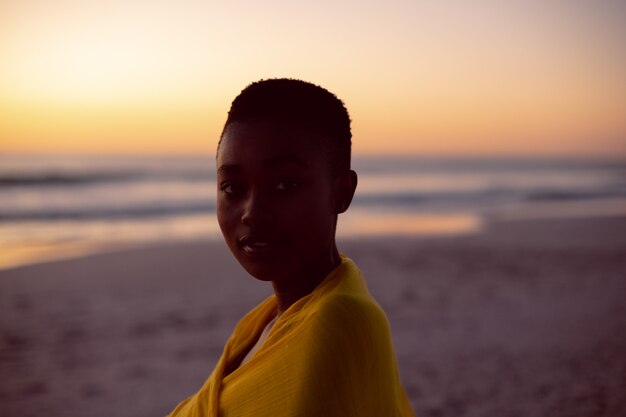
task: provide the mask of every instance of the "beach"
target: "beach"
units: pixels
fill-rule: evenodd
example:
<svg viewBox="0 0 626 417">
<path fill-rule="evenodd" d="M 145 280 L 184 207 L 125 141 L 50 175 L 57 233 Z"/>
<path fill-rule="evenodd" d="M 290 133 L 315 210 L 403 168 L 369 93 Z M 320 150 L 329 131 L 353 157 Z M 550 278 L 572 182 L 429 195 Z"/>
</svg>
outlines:
<svg viewBox="0 0 626 417">
<path fill-rule="evenodd" d="M 465 235 L 433 237 L 383 236 L 339 240 L 340 250 L 360 265 L 371 292 L 388 314 L 402 379 L 417 416 L 626 416 L 626 216 L 580 218 L 490 220 L 481 231 Z M 198 390 L 215 365 L 228 336 L 241 316 L 271 293 L 271 287 L 246 275 L 221 241 L 189 241 L 102 253 L 79 258 L 18 267 L 0 271 L 0 416 L 93 416 L 142 417 L 166 415 L 177 403 Z"/>
</svg>

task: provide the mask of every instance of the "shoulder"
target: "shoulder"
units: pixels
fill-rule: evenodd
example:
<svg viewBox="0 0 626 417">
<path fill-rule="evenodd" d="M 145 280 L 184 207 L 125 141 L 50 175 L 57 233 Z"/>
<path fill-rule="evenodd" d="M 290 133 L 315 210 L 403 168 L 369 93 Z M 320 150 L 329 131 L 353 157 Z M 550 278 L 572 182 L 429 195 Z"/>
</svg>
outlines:
<svg viewBox="0 0 626 417">
<path fill-rule="evenodd" d="M 382 309 L 371 296 L 356 295 L 341 293 L 336 294 L 330 294 L 322 299 L 310 318 L 308 329 L 310 336 L 322 350 L 332 353 L 345 354 L 350 353 L 351 357 L 358 357 L 360 353 L 369 356 L 378 352 L 387 352 L 390 348 L 391 339 L 388 320 Z"/>
<path fill-rule="evenodd" d="M 341 265 L 335 272 L 333 279 L 327 283 L 309 309 L 312 328 L 322 333 L 328 333 L 336 336 L 356 338 L 389 338 L 389 323 L 383 310 L 369 292 L 360 271 L 350 259 L 344 258 Z"/>
<path fill-rule="evenodd" d="M 315 392 L 315 399 L 324 398 L 317 406 L 321 407 L 320 411 L 310 415 L 359 416 L 400 415 L 397 411 L 401 389 L 390 334 L 388 321 L 383 311 L 372 297 L 342 293 L 335 293 L 321 299 L 314 313 L 310 316 L 302 346 L 300 366 L 306 381 L 307 392 Z"/>
<path fill-rule="evenodd" d="M 321 300 L 315 311 L 317 320 L 323 323 L 333 322 L 344 325 L 349 323 L 356 326 L 360 325 L 368 324 L 376 326 L 387 325 L 386 315 L 376 301 L 368 294 L 361 294 L 338 293 L 334 294 L 330 294 Z"/>
</svg>

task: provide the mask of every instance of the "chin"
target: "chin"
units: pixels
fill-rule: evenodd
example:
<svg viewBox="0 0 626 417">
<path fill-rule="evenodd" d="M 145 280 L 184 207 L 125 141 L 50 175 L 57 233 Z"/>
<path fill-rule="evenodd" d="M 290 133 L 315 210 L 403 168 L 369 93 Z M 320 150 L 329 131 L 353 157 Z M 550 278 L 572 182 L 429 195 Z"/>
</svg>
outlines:
<svg viewBox="0 0 626 417">
<path fill-rule="evenodd" d="M 269 282 L 273 281 L 275 279 L 276 275 L 266 271 L 260 270 L 257 268 L 244 267 L 244 268 L 248 273 L 250 275 L 256 279 L 260 281 Z"/>
<path fill-rule="evenodd" d="M 279 279 L 285 275 L 284 265 L 280 265 L 284 268 L 278 267 L 273 263 L 265 263 L 251 262 L 243 255 L 244 259 L 237 257 L 237 259 L 242 267 L 253 277 L 261 281 L 270 282 Z"/>
</svg>

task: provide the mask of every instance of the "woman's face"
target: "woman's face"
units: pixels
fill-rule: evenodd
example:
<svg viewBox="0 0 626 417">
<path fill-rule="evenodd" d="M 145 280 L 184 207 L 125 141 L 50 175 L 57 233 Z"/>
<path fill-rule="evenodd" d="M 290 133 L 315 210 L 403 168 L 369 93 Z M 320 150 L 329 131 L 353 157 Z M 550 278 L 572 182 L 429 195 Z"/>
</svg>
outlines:
<svg viewBox="0 0 626 417">
<path fill-rule="evenodd" d="M 338 193 L 336 183 L 331 174 L 327 148 L 323 144 L 323 139 L 307 131 L 293 127 L 287 127 L 265 122 L 235 122 L 225 129 L 217 155 L 217 218 L 226 243 L 240 264 L 252 275 L 260 280 L 280 282 L 295 278 L 304 271 L 325 267 L 326 255 L 334 248 L 335 230 L 338 210 Z"/>
</svg>

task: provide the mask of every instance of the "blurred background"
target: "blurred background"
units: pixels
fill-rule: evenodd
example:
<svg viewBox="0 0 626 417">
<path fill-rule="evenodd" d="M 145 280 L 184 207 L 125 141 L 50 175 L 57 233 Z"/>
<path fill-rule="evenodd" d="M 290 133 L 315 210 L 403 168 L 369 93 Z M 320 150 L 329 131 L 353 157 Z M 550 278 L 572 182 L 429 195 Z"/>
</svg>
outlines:
<svg viewBox="0 0 626 417">
<path fill-rule="evenodd" d="M 264 78 L 293 77 L 319 84 L 343 99 L 353 119 L 353 164 L 361 179 L 353 205 L 339 220 L 341 247 L 364 269 L 371 290 L 389 315 L 404 385 L 419 416 L 535 415 L 558 416 L 625 415 L 626 283 L 626 4 L 623 0 L 483 1 L 198 1 L 0 0 L 0 372 L 0 415 L 162 416 L 203 383 L 237 319 L 271 290 L 249 280 L 226 252 L 215 219 L 215 149 L 231 100 L 249 83 Z"/>
<path fill-rule="evenodd" d="M 216 2 L 30 0 L 0 3 L 0 266 L 8 266 L 127 244 L 219 236 L 214 217 L 214 151 L 231 100 L 251 81 L 274 77 L 295 77 L 322 85 L 345 101 L 353 120 L 355 165 L 362 178 L 354 209 L 346 215 L 340 233 L 347 235 L 387 232 L 442 233 L 475 230 L 487 215 L 558 215 L 624 213 L 626 206 L 626 24 L 626 5 L 621 1 L 527 1 L 431 2 L 427 1 L 357 2 Z"/>
</svg>

